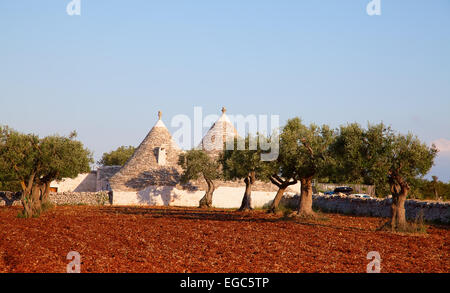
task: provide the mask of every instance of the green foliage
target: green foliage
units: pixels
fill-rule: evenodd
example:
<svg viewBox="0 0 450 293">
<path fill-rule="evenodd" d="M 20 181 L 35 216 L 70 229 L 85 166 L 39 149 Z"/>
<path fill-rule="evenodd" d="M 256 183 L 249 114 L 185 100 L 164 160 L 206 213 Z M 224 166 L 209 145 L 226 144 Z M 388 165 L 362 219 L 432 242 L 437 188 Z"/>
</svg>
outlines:
<svg viewBox="0 0 450 293">
<path fill-rule="evenodd" d="M 79 174 L 90 170 L 90 165 L 93 161 L 91 152 L 85 148 L 81 142 L 75 140 L 76 136 L 76 132 L 72 132 L 69 137 L 65 137 L 56 135 L 46 137 L 41 139 L 37 136 L 32 134 L 23 134 L 13 130 L 6 126 L 1 126 L 0 131 L 0 181 L 4 184 L 17 184 L 18 181 L 22 189 L 22 202 L 25 209 L 24 214 L 28 217 L 35 216 L 39 216 L 42 209 L 41 204 L 45 197 L 48 191 L 48 187 L 51 181 L 68 177 L 73 178 Z"/>
<path fill-rule="evenodd" d="M 99 165 L 106 166 L 123 166 L 131 157 L 134 153 L 135 151 L 135 147 L 131 146 L 125 147 L 127 146 L 121 146 L 118 148 L 108 153 L 104 153 L 102 157 L 98 162 Z"/>
<path fill-rule="evenodd" d="M 272 161 L 265 161 L 261 160 L 261 155 L 268 152 L 261 149 L 259 142 L 263 138 L 266 142 L 270 140 L 260 135 L 254 137 L 249 135 L 244 139 L 234 139 L 234 149 L 224 151 L 220 160 L 223 166 L 224 176 L 226 180 L 242 179 L 248 177 L 250 173 L 254 172 L 256 180 L 268 181 L 271 175 L 276 174 L 276 164 Z M 246 147 L 237 147 L 241 145 Z"/>
<path fill-rule="evenodd" d="M 291 204 L 285 203 L 280 203 L 280 204 L 277 209 L 279 213 L 280 213 L 286 218 L 291 214 L 297 209 L 297 206 Z"/>
<path fill-rule="evenodd" d="M 45 211 L 53 209 L 55 206 L 54 204 L 48 201 L 42 203 L 42 207 L 41 208 L 42 212 L 46 212 Z"/>
<path fill-rule="evenodd" d="M 391 151 L 388 157 L 389 161 L 389 173 L 400 176 L 408 182 L 410 182 L 418 177 L 426 174 L 430 170 L 434 163 L 434 160 L 438 152 L 435 146 L 429 147 L 424 143 L 423 143 L 415 136 L 411 134 L 405 135 L 398 134 L 394 138 Z"/>
<path fill-rule="evenodd" d="M 60 180 L 64 178 L 74 178 L 81 173 L 85 173 L 90 171 L 90 163 L 92 163 L 92 153 L 88 150 L 84 148 L 83 144 L 79 141 L 74 140 L 76 137 L 76 132 L 72 132 L 69 137 L 57 136 L 49 136 L 41 139 L 40 146 L 40 162 L 42 170 L 41 171 L 43 182 L 49 182 L 55 180 Z"/>
<path fill-rule="evenodd" d="M 335 142 L 332 146 L 332 151 L 336 161 L 335 170 L 331 181 L 361 184 L 376 185 L 376 194 L 387 194 L 389 188 L 387 178 L 387 174 L 389 170 L 389 154 L 391 150 L 394 137 L 393 131 L 388 127 L 381 123 L 377 125 L 368 125 L 368 129 L 363 129 L 359 124 L 355 123 L 344 126 L 341 126 Z"/>
<path fill-rule="evenodd" d="M 178 164 L 182 167 L 184 171 L 181 177 L 181 182 L 186 183 L 192 180 L 197 180 L 201 176 L 208 180 L 214 180 L 219 179 L 221 175 L 219 163 L 206 154 L 203 150 L 190 150 L 185 153 L 180 155 L 179 158 Z"/>
<path fill-rule="evenodd" d="M 389 195 L 390 189 L 388 175 L 393 174 L 402 178 L 407 182 L 412 182 L 429 171 L 433 164 L 437 151 L 434 146 L 430 147 L 423 143 L 416 137 L 411 134 L 405 135 L 399 134 L 395 134 L 393 130 L 382 123 L 375 125 L 368 125 L 367 129 L 363 129 L 359 124 L 354 123 L 346 126 L 341 126 L 339 133 L 331 149 L 336 160 L 335 169 L 330 179 L 335 182 L 360 183 L 376 186 L 376 193 L 379 195 Z"/>
<path fill-rule="evenodd" d="M 0 181 L 5 182 L 17 181 L 22 182 L 27 180 L 40 168 L 39 155 L 39 145 L 40 141 L 38 136 L 31 134 L 22 134 L 13 130 L 7 126 L 0 126 Z"/>
<path fill-rule="evenodd" d="M 442 200 L 446 201 L 450 200 L 450 183 L 445 183 L 441 181 L 434 182 L 434 180 L 428 180 L 421 178 L 418 178 L 411 180 L 411 197 L 413 198 L 426 200 L 424 199 L 430 199 L 435 200 L 436 198 L 434 193 L 434 189 L 436 188 L 439 196 Z"/>
<path fill-rule="evenodd" d="M 68 177 L 73 178 L 81 173 L 90 171 L 90 165 L 93 161 L 91 152 L 85 148 L 81 142 L 74 140 L 76 134 L 72 133 L 70 137 L 65 137 L 56 135 L 47 137 L 40 139 L 36 135 L 30 134 L 22 134 L 7 127 L 0 127 L 0 173 L 2 182 L 22 182 L 28 185 L 28 180 L 34 176 L 34 180 L 40 183 L 50 182 L 54 180 Z"/>
<path fill-rule="evenodd" d="M 425 224 L 424 215 L 423 210 L 421 210 L 416 217 L 414 221 L 414 222 L 409 225 L 410 232 L 415 232 L 421 234 L 426 234 L 427 232 L 427 227 Z"/>
<path fill-rule="evenodd" d="M 17 192 L 22 190 L 21 186 L 19 181 L 10 181 L 7 179 L 2 179 L 4 180 L 3 182 L 1 178 L 0 181 L 0 191 L 6 191 Z"/>
<path fill-rule="evenodd" d="M 399 228 L 396 228 L 395 231 L 401 233 L 417 235 L 427 234 L 427 226 L 424 219 L 424 214 L 422 210 L 420 210 L 413 221 L 409 221 L 403 226 Z M 380 227 L 376 230 L 386 231 L 390 231 L 389 232 L 393 231 L 392 226 L 391 228 L 390 222 L 386 222 Z"/>
<path fill-rule="evenodd" d="M 334 131 L 324 124 L 322 127 L 313 124 L 306 126 L 302 124 L 301 119 L 297 117 L 289 120 L 283 129 L 280 138 L 280 160 L 282 163 L 282 173 L 285 175 L 297 174 L 298 178 L 326 177 L 333 167 L 333 159 L 330 150 L 330 146 L 333 142 L 335 138 Z"/>
<path fill-rule="evenodd" d="M 363 183 L 363 170 L 364 160 L 363 156 L 364 152 L 363 141 L 364 135 L 364 131 L 359 124 L 355 123 L 344 126 L 341 126 L 335 141 L 332 145 L 331 148 L 333 155 L 336 159 L 334 168 L 335 168 L 334 172 L 330 176 L 330 182 L 336 182 Z"/>
<path fill-rule="evenodd" d="M 17 214 L 17 218 L 28 218 L 28 216 L 23 212 L 25 211 L 19 211 Z"/>
</svg>

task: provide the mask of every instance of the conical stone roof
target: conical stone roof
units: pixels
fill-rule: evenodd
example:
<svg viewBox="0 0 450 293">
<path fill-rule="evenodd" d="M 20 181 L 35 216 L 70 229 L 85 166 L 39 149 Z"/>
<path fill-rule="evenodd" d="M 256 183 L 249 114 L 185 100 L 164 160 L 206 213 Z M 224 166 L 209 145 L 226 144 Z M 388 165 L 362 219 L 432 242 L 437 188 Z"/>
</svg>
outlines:
<svg viewBox="0 0 450 293">
<path fill-rule="evenodd" d="M 221 116 L 211 127 L 203 138 L 200 147 L 204 150 L 210 153 L 218 153 L 222 151 L 224 147 L 224 143 L 238 136 L 238 134 L 235 128 L 230 120 L 227 116 L 225 107 L 223 107 Z"/>
<path fill-rule="evenodd" d="M 139 191 L 151 185 L 172 186 L 176 185 L 179 181 L 179 177 L 181 173 L 181 169 L 178 165 L 178 160 L 181 150 L 173 139 L 169 131 L 161 119 L 161 112 L 158 112 L 159 119 L 155 125 L 150 131 L 131 157 L 121 169 L 110 180 L 110 185 L 113 190 L 126 191 Z"/>
</svg>

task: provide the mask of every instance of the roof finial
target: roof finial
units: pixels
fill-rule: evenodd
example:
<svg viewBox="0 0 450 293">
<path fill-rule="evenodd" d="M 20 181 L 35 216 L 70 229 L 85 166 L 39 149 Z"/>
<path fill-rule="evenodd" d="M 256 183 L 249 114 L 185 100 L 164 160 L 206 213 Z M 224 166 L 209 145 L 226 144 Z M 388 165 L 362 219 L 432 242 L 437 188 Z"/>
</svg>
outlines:
<svg viewBox="0 0 450 293">
<path fill-rule="evenodd" d="M 160 111 L 158 111 L 158 116 L 159 120 L 161 120 L 162 114 L 162 112 Z"/>
<path fill-rule="evenodd" d="M 224 107 L 222 107 L 222 110 L 221 110 L 224 115 L 226 112 L 226 108 Z"/>
</svg>

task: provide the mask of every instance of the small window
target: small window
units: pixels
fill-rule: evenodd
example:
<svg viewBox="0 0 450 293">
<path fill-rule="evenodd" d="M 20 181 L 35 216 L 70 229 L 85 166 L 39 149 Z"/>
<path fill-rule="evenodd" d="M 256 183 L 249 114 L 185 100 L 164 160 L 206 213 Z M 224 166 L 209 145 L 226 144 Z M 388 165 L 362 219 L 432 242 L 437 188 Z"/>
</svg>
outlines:
<svg viewBox="0 0 450 293">
<path fill-rule="evenodd" d="M 166 165 L 166 149 L 163 147 L 159 147 L 157 150 L 157 161 L 158 165 L 162 166 Z"/>
</svg>

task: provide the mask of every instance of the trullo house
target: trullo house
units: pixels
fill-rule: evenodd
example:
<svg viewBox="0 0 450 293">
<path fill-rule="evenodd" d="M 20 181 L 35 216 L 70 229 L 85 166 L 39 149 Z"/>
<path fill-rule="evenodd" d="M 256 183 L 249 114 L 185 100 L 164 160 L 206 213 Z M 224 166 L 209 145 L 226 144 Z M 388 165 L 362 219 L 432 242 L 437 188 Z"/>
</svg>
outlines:
<svg viewBox="0 0 450 293">
<path fill-rule="evenodd" d="M 91 188 L 98 191 L 107 189 L 111 191 L 112 205 L 153 205 L 188 206 L 197 207 L 205 192 L 205 183 L 200 180 L 184 186 L 180 185 L 180 177 L 183 170 L 177 165 L 179 154 L 184 151 L 180 149 L 162 120 L 161 112 L 159 112 L 157 121 L 131 157 L 123 167 L 99 168 L 95 177 L 97 181 L 93 180 L 95 187 Z M 221 116 L 211 127 L 203 138 L 199 146 L 209 154 L 216 158 L 223 148 L 223 143 L 238 135 L 236 130 L 223 107 Z M 246 184 L 240 181 L 218 181 L 216 185 L 218 186 L 213 195 L 213 206 L 220 208 L 240 208 Z M 252 207 L 262 207 L 269 204 L 276 194 L 276 188 L 270 183 L 256 182 L 252 192 Z M 300 189 L 295 185 L 290 188 L 289 193 L 294 193 Z"/>
</svg>

